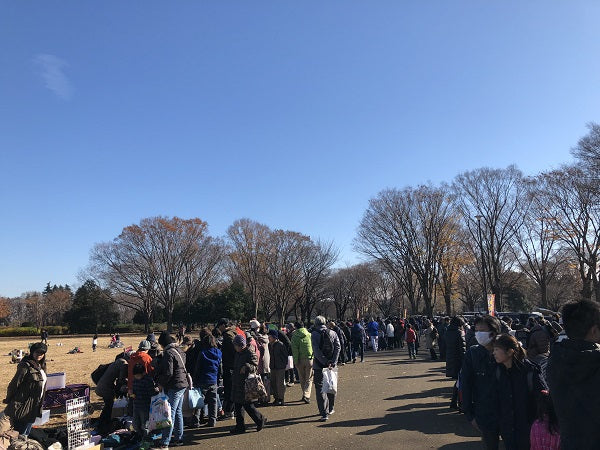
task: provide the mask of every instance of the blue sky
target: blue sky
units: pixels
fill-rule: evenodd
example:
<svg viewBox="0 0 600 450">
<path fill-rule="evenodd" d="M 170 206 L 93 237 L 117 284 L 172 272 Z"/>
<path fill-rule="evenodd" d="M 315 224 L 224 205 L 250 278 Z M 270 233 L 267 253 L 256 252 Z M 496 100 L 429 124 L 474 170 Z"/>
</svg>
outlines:
<svg viewBox="0 0 600 450">
<path fill-rule="evenodd" d="M 600 120 L 600 2 L 361 1 L 316 2 L 212 2 L 92 1 L 3 2 L 0 8 L 0 166 L 3 175 L 0 191 L 0 295 L 15 296 L 28 290 L 42 290 L 46 282 L 77 284 L 77 271 L 86 266 L 93 243 L 114 239 L 123 227 L 155 214 L 206 219 L 213 235 L 222 235 L 235 218 L 248 217 L 276 228 L 290 229 L 335 242 L 341 251 L 340 265 L 357 261 L 351 243 L 369 199 L 385 188 L 451 180 L 458 172 L 484 166 L 503 167 L 514 162 L 528 175 L 571 161 L 569 150 L 586 131 L 585 123 Z"/>
</svg>

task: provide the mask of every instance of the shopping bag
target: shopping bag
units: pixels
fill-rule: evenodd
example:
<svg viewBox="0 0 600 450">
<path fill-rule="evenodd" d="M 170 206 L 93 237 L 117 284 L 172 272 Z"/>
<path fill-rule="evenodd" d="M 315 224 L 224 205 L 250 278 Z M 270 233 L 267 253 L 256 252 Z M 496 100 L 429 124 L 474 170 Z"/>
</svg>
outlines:
<svg viewBox="0 0 600 450">
<path fill-rule="evenodd" d="M 322 374 L 323 372 L 323 383 L 321 393 L 328 394 L 336 394 L 337 392 L 338 370 L 336 366 L 332 369 L 324 368 Z"/>
<path fill-rule="evenodd" d="M 266 390 L 261 378 L 260 375 L 255 374 L 251 374 L 246 378 L 245 385 L 245 400 L 248 402 L 254 402 L 264 398 L 267 396 Z"/>
<path fill-rule="evenodd" d="M 288 356 L 288 362 L 287 360 L 286 370 L 289 370 L 294 368 L 293 356 Z"/>
<path fill-rule="evenodd" d="M 148 427 L 150 431 L 171 427 L 172 423 L 171 416 L 171 410 L 167 395 L 161 392 L 151 398 L 149 417 L 149 423 Z"/>
<path fill-rule="evenodd" d="M 191 409 L 198 409 L 204 407 L 204 397 L 200 389 L 196 388 L 188 389 L 188 404 Z"/>
</svg>

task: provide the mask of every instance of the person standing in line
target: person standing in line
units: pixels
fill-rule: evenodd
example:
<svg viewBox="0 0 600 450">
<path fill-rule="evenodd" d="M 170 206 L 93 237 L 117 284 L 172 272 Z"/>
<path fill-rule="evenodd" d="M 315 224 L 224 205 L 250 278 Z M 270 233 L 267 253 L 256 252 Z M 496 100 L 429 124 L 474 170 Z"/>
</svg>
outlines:
<svg viewBox="0 0 600 450">
<path fill-rule="evenodd" d="M 222 354 L 223 386 L 224 384 L 224 401 L 223 408 L 225 413 L 223 418 L 230 419 L 233 417 L 234 405 L 231 399 L 232 395 L 233 364 L 236 353 L 233 346 L 233 340 L 238 333 L 237 333 L 235 325 L 231 324 L 227 318 L 221 318 L 217 324 L 217 328 L 221 334 L 222 340 L 221 348 Z"/>
<path fill-rule="evenodd" d="M 335 400 L 336 394 L 328 393 L 322 393 L 323 381 L 323 371 L 333 369 L 336 365 L 341 349 L 340 343 L 337 335 L 333 330 L 329 330 L 326 325 L 326 319 L 322 316 L 315 317 L 314 327 L 311 336 L 311 342 L 313 350 L 314 362 L 313 368 L 314 374 L 314 381 L 319 412 L 321 416 L 320 421 L 327 421 L 330 415 L 334 413 Z"/>
<path fill-rule="evenodd" d="M 386 342 L 387 346 L 385 347 L 389 350 L 393 349 L 395 344 L 395 340 L 394 336 L 395 330 L 390 320 L 386 320 Z"/>
<path fill-rule="evenodd" d="M 300 384 L 302 391 L 302 401 L 307 404 L 310 404 L 311 389 L 313 374 L 313 352 L 310 332 L 306 329 L 302 320 L 295 323 L 296 329 L 292 337 L 291 343 L 294 362 L 295 367 L 298 369 Z"/>
<path fill-rule="evenodd" d="M 172 423 L 170 427 L 162 430 L 162 436 L 160 444 L 161 448 L 168 448 L 171 442 L 172 436 L 175 433 L 175 446 L 183 446 L 183 414 L 182 409 L 185 390 L 188 386 L 187 374 L 185 366 L 185 354 L 179 347 L 175 339 L 165 330 L 159 337 L 158 342 L 163 349 L 163 356 L 160 361 L 156 375 L 159 385 L 168 397 L 171 410 L 171 419 Z"/>
<path fill-rule="evenodd" d="M 478 343 L 467 350 L 459 378 L 463 401 L 462 405 L 465 416 L 475 429 L 481 432 L 484 447 L 489 450 L 497 450 L 499 445 L 499 415 L 496 373 L 497 363 L 492 353 L 494 348 L 493 341 L 500 332 L 500 323 L 498 319 L 489 315 L 476 318 L 475 325 L 475 337 Z"/>
<path fill-rule="evenodd" d="M 200 389 L 205 398 L 205 414 L 208 419 L 208 427 L 215 427 L 216 425 L 218 410 L 218 403 L 217 399 L 218 393 L 218 375 L 222 359 L 222 353 L 217 347 L 216 341 L 214 337 L 206 327 L 200 331 L 200 339 L 198 344 L 199 350 L 196 362 L 194 366 L 193 379 L 194 386 Z M 196 410 L 196 422 L 200 425 L 202 412 Z"/>
<path fill-rule="evenodd" d="M 464 360 L 464 356 L 466 352 L 466 345 L 463 327 L 465 322 L 460 317 L 454 316 L 451 320 L 449 325 L 445 333 L 446 376 L 454 380 L 457 380 Z M 458 391 L 457 382 L 454 383 L 450 407 L 452 409 L 458 409 Z"/>
<path fill-rule="evenodd" d="M 97 334 L 94 334 L 92 342 L 92 348 L 93 352 L 95 352 L 97 347 L 98 342 L 98 338 Z"/>
<path fill-rule="evenodd" d="M 375 353 L 378 349 L 378 342 L 379 326 L 378 322 L 374 319 L 373 320 L 372 318 L 367 327 L 372 349 Z"/>
<path fill-rule="evenodd" d="M 358 319 L 354 319 L 354 323 L 351 330 L 352 348 L 352 352 L 351 356 L 354 364 L 356 361 L 357 352 L 360 352 L 360 362 L 362 363 L 364 360 L 364 348 L 366 335 L 363 327 Z"/>
<path fill-rule="evenodd" d="M 409 356 L 410 359 L 416 359 L 416 351 L 415 347 L 416 341 L 416 335 L 415 331 L 409 322 L 406 326 L 406 330 L 405 334 L 406 334 L 405 340 L 407 345 Z"/>
<path fill-rule="evenodd" d="M 431 321 L 427 320 L 425 324 L 426 328 L 425 328 L 424 332 L 426 347 L 430 352 L 431 360 L 438 360 L 437 354 L 435 350 L 435 346 L 438 338 L 438 330 L 434 326 Z"/>
<path fill-rule="evenodd" d="M 258 363 L 258 359 L 255 352 L 251 351 L 246 344 L 245 337 L 239 334 L 234 337 L 233 342 L 234 348 L 236 353 L 234 357 L 232 385 L 232 396 L 230 400 L 234 403 L 235 407 L 236 426 L 230 430 L 230 434 L 240 434 L 246 432 L 244 416 L 244 409 L 255 423 L 257 432 L 262 430 L 268 420 L 258 411 L 253 402 L 247 401 L 245 395 L 245 383 L 248 376 L 252 373 L 256 373 Z"/>
<path fill-rule="evenodd" d="M 562 309 L 563 325 L 568 338 L 554 343 L 548 360 L 547 373 L 550 394 L 557 415 L 560 432 L 561 448 L 565 450 L 578 450 L 597 449 L 600 441 L 600 415 L 597 410 L 600 403 L 600 307 L 597 301 L 584 300 L 579 302 L 566 304 Z"/>
<path fill-rule="evenodd" d="M 274 397 L 274 401 L 272 404 L 275 406 L 284 406 L 284 401 L 286 386 L 285 379 L 285 375 L 288 358 L 288 352 L 285 346 L 278 338 L 278 334 L 277 330 L 271 330 L 268 335 L 269 343 L 270 364 L 271 376 L 271 390 Z"/>
</svg>

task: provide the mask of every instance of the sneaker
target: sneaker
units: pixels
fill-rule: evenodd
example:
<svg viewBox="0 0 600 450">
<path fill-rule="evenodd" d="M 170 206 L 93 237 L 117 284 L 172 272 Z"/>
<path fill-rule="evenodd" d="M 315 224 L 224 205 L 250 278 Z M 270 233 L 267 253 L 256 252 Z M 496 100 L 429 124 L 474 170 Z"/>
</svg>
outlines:
<svg viewBox="0 0 600 450">
<path fill-rule="evenodd" d="M 258 432 L 262 430 L 267 422 L 267 418 L 263 416 L 262 422 L 258 424 L 256 430 Z"/>
<path fill-rule="evenodd" d="M 329 415 L 331 415 L 335 413 L 335 410 L 333 409 L 329 411 Z"/>
<path fill-rule="evenodd" d="M 207 427 L 216 427 L 216 421 L 212 420 L 209 420 L 207 424 Z"/>
<path fill-rule="evenodd" d="M 309 398 L 306 397 L 302 397 L 301 401 L 302 401 L 306 404 L 310 404 L 310 402 L 311 402 Z"/>
<path fill-rule="evenodd" d="M 324 415 L 318 420 L 322 422 L 329 420 L 328 419 L 328 415 Z"/>
<path fill-rule="evenodd" d="M 184 445 L 184 444 L 183 440 L 177 440 L 174 442 L 174 446 L 175 446 L 179 447 Z"/>
<path fill-rule="evenodd" d="M 354 358 L 353 361 L 353 363 L 356 363 L 356 358 Z"/>
<path fill-rule="evenodd" d="M 288 387 L 290 387 L 294 386 L 294 383 L 293 382 L 289 382 L 285 385 Z"/>
</svg>

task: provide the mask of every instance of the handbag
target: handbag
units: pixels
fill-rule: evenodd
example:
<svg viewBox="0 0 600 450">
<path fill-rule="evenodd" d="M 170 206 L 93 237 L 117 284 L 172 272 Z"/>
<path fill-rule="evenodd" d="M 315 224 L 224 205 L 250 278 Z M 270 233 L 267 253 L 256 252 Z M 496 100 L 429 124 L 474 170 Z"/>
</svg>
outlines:
<svg viewBox="0 0 600 450">
<path fill-rule="evenodd" d="M 254 402 L 263 399 L 267 397 L 267 393 L 264 385 L 260 376 L 256 374 L 251 374 L 246 378 L 244 387 L 245 391 L 245 402 Z"/>
<path fill-rule="evenodd" d="M 205 403 L 205 399 L 203 395 L 201 390 L 197 388 L 192 388 L 188 390 L 188 400 L 190 409 L 198 409 L 203 408 Z"/>
<path fill-rule="evenodd" d="M 193 389 L 193 383 L 191 375 L 189 373 L 186 368 L 182 358 L 179 352 L 179 351 L 176 350 L 175 352 L 181 363 L 187 378 L 188 387 L 190 390 Z"/>
</svg>

